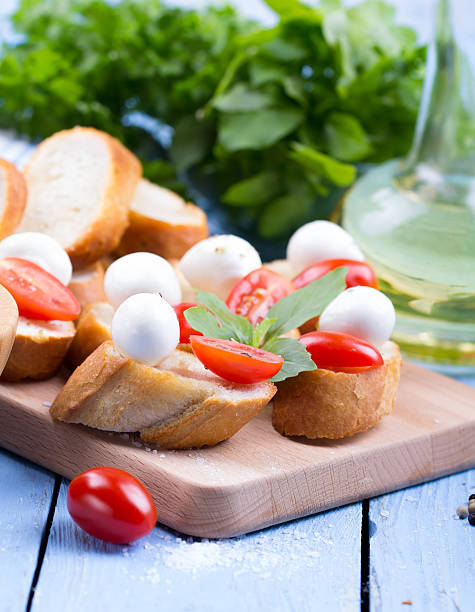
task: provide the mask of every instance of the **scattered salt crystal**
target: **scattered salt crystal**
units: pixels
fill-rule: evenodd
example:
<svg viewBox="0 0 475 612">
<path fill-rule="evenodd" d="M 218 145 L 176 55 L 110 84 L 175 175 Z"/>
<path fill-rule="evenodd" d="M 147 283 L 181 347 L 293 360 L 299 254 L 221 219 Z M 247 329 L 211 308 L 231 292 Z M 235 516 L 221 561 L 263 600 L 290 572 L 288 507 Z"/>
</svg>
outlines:
<svg viewBox="0 0 475 612">
<path fill-rule="evenodd" d="M 165 458 L 166 456 L 166 455 L 162 453 L 158 456 L 161 458 Z"/>
<path fill-rule="evenodd" d="M 147 447 L 145 447 L 146 452 L 151 452 L 151 448 Z"/>
<path fill-rule="evenodd" d="M 433 418 L 433 422 L 436 424 L 439 424 L 440 422 L 440 420 L 435 418 L 434 420 Z"/>
<path fill-rule="evenodd" d="M 43 401 L 42 404 L 43 405 L 47 407 L 51 407 L 52 406 L 52 402 L 48 401 Z"/>
<path fill-rule="evenodd" d="M 387 510 L 381 509 L 380 511 L 380 515 L 387 518 L 388 517 L 390 516 L 390 512 Z"/>
<path fill-rule="evenodd" d="M 156 454 L 159 452 L 155 449 L 153 449 L 152 452 L 152 454 Z"/>
<path fill-rule="evenodd" d="M 135 440 L 132 441 L 133 446 L 137 447 L 138 448 L 142 447 L 143 446 L 139 441 Z"/>
</svg>

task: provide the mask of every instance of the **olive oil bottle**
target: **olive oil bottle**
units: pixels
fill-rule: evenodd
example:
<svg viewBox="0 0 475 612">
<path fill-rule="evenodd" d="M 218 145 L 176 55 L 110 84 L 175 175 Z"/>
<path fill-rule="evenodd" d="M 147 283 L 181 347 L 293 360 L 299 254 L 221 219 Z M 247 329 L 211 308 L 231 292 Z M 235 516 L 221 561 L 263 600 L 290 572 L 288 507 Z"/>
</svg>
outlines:
<svg viewBox="0 0 475 612">
<path fill-rule="evenodd" d="M 438 0 L 435 35 L 428 54 L 426 77 L 413 146 L 406 160 L 391 161 L 367 172 L 348 193 L 343 207 L 343 225 L 354 237 L 378 276 L 381 288 L 392 300 L 398 313 L 394 337 L 408 357 L 433 364 L 450 373 L 475 372 L 475 7 L 470 0 Z"/>
</svg>

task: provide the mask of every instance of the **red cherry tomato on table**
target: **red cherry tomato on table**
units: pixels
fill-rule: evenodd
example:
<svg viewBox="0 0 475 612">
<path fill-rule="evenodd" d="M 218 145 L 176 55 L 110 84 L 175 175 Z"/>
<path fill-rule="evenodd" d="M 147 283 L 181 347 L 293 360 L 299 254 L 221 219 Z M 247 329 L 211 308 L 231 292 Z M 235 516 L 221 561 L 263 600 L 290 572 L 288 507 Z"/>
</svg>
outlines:
<svg viewBox="0 0 475 612">
<path fill-rule="evenodd" d="M 197 306 L 197 304 L 184 302 L 186 303 L 181 303 L 173 307 L 177 316 L 180 328 L 180 338 L 179 342 L 183 344 L 190 344 L 190 335 L 202 335 L 202 333 L 193 329 L 188 322 L 184 316 L 184 312 L 190 308 Z"/>
<path fill-rule="evenodd" d="M 361 339 L 351 335 L 337 332 L 329 332 L 317 331 L 303 335 L 299 340 L 306 348 L 318 368 L 330 370 L 337 372 L 358 373 L 370 368 L 383 366 L 384 362 L 380 353 L 375 347 Z"/>
<path fill-rule="evenodd" d="M 292 283 L 283 276 L 273 271 L 263 267 L 253 271 L 243 278 L 234 286 L 229 295 L 226 302 L 229 309 L 236 314 L 239 314 L 247 318 L 255 326 L 266 317 L 269 310 L 277 301 L 293 292 L 295 288 Z"/>
<path fill-rule="evenodd" d="M 111 467 L 97 467 L 82 473 L 72 480 L 69 486 L 67 496 L 67 505 L 69 513 L 75 522 L 90 535 L 105 541 L 120 544 L 130 543 L 148 534 L 156 524 L 157 516 L 155 505 L 150 495 L 143 485 L 132 475 L 122 470 Z"/>
<path fill-rule="evenodd" d="M 76 298 L 67 287 L 55 277 L 42 268 L 32 262 L 19 258 L 9 257 L 0 260 L 0 282 L 13 296 L 17 304 L 21 316 L 39 320 L 59 320 L 70 321 L 76 319 L 80 313 L 80 305 Z"/>
<path fill-rule="evenodd" d="M 193 352 L 206 368 L 225 379 L 231 382 L 248 384 L 255 383 L 270 379 L 281 369 L 284 359 L 279 355 L 230 340 L 223 340 L 192 335 L 190 339 Z"/>
<path fill-rule="evenodd" d="M 311 282 L 320 278 L 329 272 L 340 267 L 348 267 L 348 272 L 345 279 L 347 288 L 360 285 L 378 288 L 378 282 L 374 270 L 365 262 L 356 260 L 344 259 L 329 259 L 315 263 L 308 267 L 291 281 L 297 289 L 304 287 Z"/>
</svg>

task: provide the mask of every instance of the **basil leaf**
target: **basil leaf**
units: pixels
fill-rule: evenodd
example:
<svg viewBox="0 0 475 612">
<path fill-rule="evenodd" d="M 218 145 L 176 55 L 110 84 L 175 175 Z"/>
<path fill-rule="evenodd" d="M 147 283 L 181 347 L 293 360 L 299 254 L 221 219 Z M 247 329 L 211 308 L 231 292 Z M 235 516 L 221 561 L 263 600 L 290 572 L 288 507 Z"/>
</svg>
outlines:
<svg viewBox="0 0 475 612">
<path fill-rule="evenodd" d="M 255 206 L 268 201 L 280 191 L 281 187 L 278 175 L 273 172 L 263 172 L 233 184 L 223 195 L 222 199 L 226 204 L 234 206 Z"/>
<path fill-rule="evenodd" d="M 278 320 L 273 318 L 266 318 L 258 324 L 256 326 L 254 329 L 252 341 L 252 345 L 256 347 L 260 347 L 270 327 Z"/>
<path fill-rule="evenodd" d="M 306 286 L 292 293 L 278 301 L 268 312 L 268 317 L 277 319 L 276 323 L 272 326 L 268 333 L 277 336 L 298 327 L 311 318 L 320 315 L 328 304 L 345 289 L 345 280 L 348 269 L 343 267 L 332 271 L 319 279 L 313 281 Z"/>
<path fill-rule="evenodd" d="M 230 331 L 226 328 L 220 328 L 215 317 L 202 306 L 197 306 L 195 307 L 191 307 L 184 312 L 185 318 L 194 330 L 201 332 L 204 336 L 209 337 L 223 339 L 230 339 Z"/>
<path fill-rule="evenodd" d="M 294 142 L 289 157 L 294 160 L 302 166 L 311 170 L 339 186 L 346 186 L 352 183 L 356 176 L 356 170 L 354 166 L 342 163 L 329 156 L 324 154 L 312 147 L 296 142 Z"/>
<path fill-rule="evenodd" d="M 277 101 L 276 96 L 269 92 L 254 90 L 242 83 L 239 83 L 227 91 L 214 99 L 212 103 L 213 107 L 223 112 L 234 112 L 245 111 L 243 112 L 258 110 L 274 105 Z"/>
<path fill-rule="evenodd" d="M 366 157 L 372 152 L 372 148 L 368 138 L 360 122 L 352 115 L 346 113 L 334 112 L 330 116 L 325 126 L 325 136 L 330 154 L 340 160 L 345 161 L 357 161 Z"/>
<path fill-rule="evenodd" d="M 262 348 L 268 351 L 283 356 L 285 361 L 281 369 L 271 380 L 273 382 L 279 382 L 287 378 L 296 376 L 303 371 L 311 371 L 317 368 L 310 355 L 303 344 L 296 339 L 279 337 L 275 337 L 265 343 Z"/>
<path fill-rule="evenodd" d="M 233 335 L 227 337 L 241 343 L 251 345 L 254 331 L 253 327 L 249 321 L 243 316 L 232 313 L 223 301 L 213 294 L 198 290 L 197 295 L 198 301 L 209 311 L 213 314 L 224 329 Z"/>
</svg>

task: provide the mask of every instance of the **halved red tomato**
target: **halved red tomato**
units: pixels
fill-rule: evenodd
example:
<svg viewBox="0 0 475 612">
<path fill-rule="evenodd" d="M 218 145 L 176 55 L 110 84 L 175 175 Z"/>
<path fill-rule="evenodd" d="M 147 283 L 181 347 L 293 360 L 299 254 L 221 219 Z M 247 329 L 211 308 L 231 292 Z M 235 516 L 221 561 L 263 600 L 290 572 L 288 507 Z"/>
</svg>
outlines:
<svg viewBox="0 0 475 612">
<path fill-rule="evenodd" d="M 202 333 L 193 329 L 188 322 L 184 316 L 184 312 L 190 308 L 197 306 L 197 304 L 184 302 L 177 305 L 173 307 L 177 316 L 180 328 L 180 338 L 179 342 L 185 344 L 190 344 L 190 335 L 202 335 Z"/>
<path fill-rule="evenodd" d="M 229 309 L 236 314 L 244 315 L 255 326 L 265 318 L 269 310 L 277 301 L 293 292 L 295 288 L 292 283 L 283 276 L 271 270 L 263 267 L 253 271 L 243 278 L 234 286 L 229 295 L 226 302 Z"/>
<path fill-rule="evenodd" d="M 225 379 L 232 382 L 248 384 L 260 382 L 271 378 L 278 373 L 284 362 L 283 357 L 267 351 L 230 340 L 223 340 L 201 336 L 191 335 L 190 339 L 193 352 L 206 368 Z"/>
<path fill-rule="evenodd" d="M 360 285 L 378 288 L 378 284 L 375 272 L 370 265 L 363 261 L 344 259 L 328 259 L 313 264 L 307 268 L 292 280 L 293 285 L 298 289 L 303 287 L 311 282 L 320 278 L 329 272 L 337 268 L 342 267 L 348 268 L 348 272 L 345 279 L 347 288 Z"/>
<path fill-rule="evenodd" d="M 70 290 L 55 277 L 39 266 L 27 260 L 13 257 L 9 257 L 0 260 L 0 282 L 13 296 L 17 304 L 20 316 L 41 320 L 61 320 L 68 321 L 76 319 L 80 313 L 80 304 Z"/>
<path fill-rule="evenodd" d="M 330 370 L 337 372 L 358 373 L 370 368 L 383 366 L 384 362 L 380 353 L 375 347 L 363 340 L 352 335 L 336 332 L 315 331 L 302 336 L 299 340 L 306 348 L 318 368 Z"/>
</svg>

